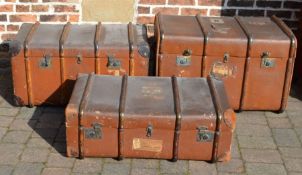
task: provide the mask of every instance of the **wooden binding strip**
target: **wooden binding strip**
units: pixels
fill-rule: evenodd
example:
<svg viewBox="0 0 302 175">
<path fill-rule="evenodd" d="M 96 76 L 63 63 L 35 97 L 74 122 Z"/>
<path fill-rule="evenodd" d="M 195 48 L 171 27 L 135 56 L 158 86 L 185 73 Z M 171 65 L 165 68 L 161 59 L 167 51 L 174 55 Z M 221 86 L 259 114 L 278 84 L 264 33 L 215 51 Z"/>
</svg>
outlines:
<svg viewBox="0 0 302 175">
<path fill-rule="evenodd" d="M 122 80 L 122 84 L 120 100 L 119 109 L 119 119 L 118 136 L 118 158 L 119 160 L 123 159 L 124 155 L 123 143 L 124 137 L 124 122 L 123 124 L 124 118 L 125 107 L 126 97 L 127 89 L 128 79 L 128 75 L 124 75 Z"/>
<path fill-rule="evenodd" d="M 62 33 L 60 39 L 59 43 L 59 47 L 60 65 L 60 72 L 61 78 L 60 76 L 61 84 L 61 103 L 64 104 L 65 98 L 65 89 L 64 85 L 65 77 L 65 73 L 64 52 L 64 45 L 68 35 L 71 29 L 71 23 L 69 22 L 64 25 Z"/>
<path fill-rule="evenodd" d="M 207 31 L 203 24 L 202 20 L 201 19 L 201 15 L 199 14 L 195 16 L 197 17 L 196 18 L 199 25 L 204 35 L 204 45 L 202 59 L 202 70 L 201 74 L 203 77 L 207 75 L 206 70 L 206 63 L 205 65 L 206 59 L 206 52 L 207 46 L 209 39 L 209 31 Z"/>
<path fill-rule="evenodd" d="M 179 90 L 178 86 L 177 79 L 174 75 L 172 78 L 173 95 L 174 99 L 174 108 L 176 116 L 175 129 L 174 133 L 173 148 L 173 154 L 172 161 L 177 161 L 178 157 L 179 143 L 179 139 L 181 127 L 181 118 L 182 120 L 180 104 Z"/>
<path fill-rule="evenodd" d="M 132 22 L 131 21 L 128 25 L 128 30 L 129 46 L 129 51 L 130 49 L 129 57 L 130 57 L 129 72 L 130 76 L 133 76 L 134 74 L 134 31 Z"/>
<path fill-rule="evenodd" d="M 100 65 L 99 50 L 99 43 L 101 35 L 101 32 L 102 24 L 103 23 L 99 22 L 96 27 L 95 40 L 94 39 L 95 53 L 95 72 L 96 74 L 100 74 Z"/>
<path fill-rule="evenodd" d="M 250 71 L 250 62 L 251 58 L 250 57 L 250 53 L 253 42 L 252 34 L 249 31 L 246 26 L 242 22 L 240 17 L 236 16 L 235 19 L 238 23 L 239 25 L 242 29 L 248 38 L 248 42 L 246 58 L 245 68 L 245 72 L 243 76 L 242 90 L 241 94 L 239 110 L 243 110 L 241 109 L 245 106 L 244 102 L 245 104 L 246 94 L 245 96 L 247 89 L 246 89 L 248 86 L 247 81 L 247 77 L 249 77 Z"/>
<path fill-rule="evenodd" d="M 38 28 L 40 23 L 38 22 L 36 22 L 32 27 L 29 33 L 28 33 L 24 42 L 24 52 L 25 64 L 26 82 L 27 86 L 28 102 L 29 107 L 33 107 L 34 104 L 33 99 L 34 99 L 32 91 L 32 86 L 31 71 L 30 60 L 29 62 L 28 54 L 29 44 L 32 39 L 34 33 L 37 29 Z"/>
<path fill-rule="evenodd" d="M 155 71 L 156 76 L 160 76 L 161 75 L 160 71 L 161 63 L 159 62 L 160 58 L 159 60 L 160 54 L 160 48 L 162 40 L 164 37 L 164 33 L 161 29 L 160 24 L 161 20 L 162 22 L 161 17 L 161 12 L 159 12 L 155 17 L 155 22 L 156 26 L 155 27 L 156 31 L 155 33 L 157 34 L 156 38 L 157 36 L 156 45 L 157 43 L 156 48 L 156 60 L 155 64 L 156 70 L 155 69 L 156 73 Z"/>
<path fill-rule="evenodd" d="M 218 149 L 220 138 L 221 128 L 221 124 L 223 117 L 224 119 L 224 114 L 219 96 L 218 92 L 215 85 L 214 84 L 212 75 L 207 77 L 207 82 L 208 82 L 211 94 L 215 108 L 217 117 L 216 122 L 216 127 L 215 131 L 213 147 L 212 158 L 212 162 L 217 162 L 218 160 Z"/>
<path fill-rule="evenodd" d="M 84 112 L 85 109 L 87 105 L 89 94 L 90 94 L 93 83 L 94 77 L 94 73 L 91 73 L 90 75 L 89 73 L 86 84 L 82 97 L 78 111 L 78 116 L 79 132 L 78 139 L 79 147 L 78 145 L 79 151 L 79 158 L 84 158 L 85 154 L 83 150 L 84 146 L 84 129 L 82 126 L 82 119 Z"/>
<path fill-rule="evenodd" d="M 290 90 L 292 75 L 293 75 L 293 71 L 295 59 L 296 55 L 295 57 L 297 47 L 297 43 L 295 35 L 293 33 L 286 25 L 282 20 L 273 15 L 271 18 L 271 20 L 275 22 L 281 29 L 289 38 L 290 40 L 290 44 L 289 57 L 287 63 L 285 79 L 285 84 L 284 84 L 282 97 L 281 106 L 279 110 L 279 112 L 283 112 L 285 110 Z"/>
</svg>

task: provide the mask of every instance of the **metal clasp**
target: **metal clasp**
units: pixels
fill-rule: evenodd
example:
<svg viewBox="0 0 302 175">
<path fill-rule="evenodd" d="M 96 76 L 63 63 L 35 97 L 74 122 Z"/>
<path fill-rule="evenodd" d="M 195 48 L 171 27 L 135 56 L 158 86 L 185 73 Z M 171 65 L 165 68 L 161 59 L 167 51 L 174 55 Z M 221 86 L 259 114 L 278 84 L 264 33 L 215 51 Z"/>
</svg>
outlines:
<svg viewBox="0 0 302 175">
<path fill-rule="evenodd" d="M 85 128 L 85 138 L 90 139 L 102 139 L 102 126 L 98 123 L 93 123 L 92 126 L 92 128 Z"/>
<path fill-rule="evenodd" d="M 49 55 L 43 55 L 45 56 L 41 59 L 40 63 L 40 67 L 43 68 L 47 68 L 51 66 L 51 56 Z"/>
<path fill-rule="evenodd" d="M 108 55 L 108 62 L 107 67 L 113 69 L 119 69 L 121 67 L 121 63 L 120 60 L 116 59 L 114 56 L 110 55 L 109 57 Z"/>
<path fill-rule="evenodd" d="M 183 56 L 191 56 L 192 54 L 192 50 L 190 49 L 186 49 L 185 51 L 184 49 Z"/>
<path fill-rule="evenodd" d="M 263 52 L 262 56 L 261 57 L 262 61 L 261 59 L 261 67 L 267 68 L 271 68 L 275 67 L 275 60 L 274 58 L 270 58 L 270 53 L 268 52 Z"/>
<path fill-rule="evenodd" d="M 78 54 L 76 57 L 77 61 L 77 64 L 81 64 L 83 60 L 82 55 Z"/>
<path fill-rule="evenodd" d="M 212 142 L 214 138 L 214 133 L 208 130 L 208 128 L 204 126 L 201 126 L 197 127 L 197 136 L 196 134 L 197 140 L 196 138 L 197 142 Z"/>
<path fill-rule="evenodd" d="M 146 135 L 147 137 L 151 137 L 152 135 L 153 130 L 153 126 L 150 124 L 149 124 L 146 129 Z"/>
</svg>

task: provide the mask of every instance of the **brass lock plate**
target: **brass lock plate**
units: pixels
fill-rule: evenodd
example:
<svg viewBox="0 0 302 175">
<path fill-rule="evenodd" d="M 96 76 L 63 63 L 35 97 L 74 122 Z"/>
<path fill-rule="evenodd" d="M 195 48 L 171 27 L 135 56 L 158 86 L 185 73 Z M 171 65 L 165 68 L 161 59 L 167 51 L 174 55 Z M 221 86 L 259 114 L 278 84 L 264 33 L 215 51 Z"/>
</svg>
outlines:
<svg viewBox="0 0 302 175">
<path fill-rule="evenodd" d="M 52 59 L 50 55 L 46 55 L 44 56 L 40 59 L 39 66 L 41 68 L 45 69 L 46 68 L 50 68 L 52 64 Z"/>
<path fill-rule="evenodd" d="M 191 56 L 177 56 L 176 61 L 177 66 L 190 66 L 191 64 Z"/>
<path fill-rule="evenodd" d="M 97 123 L 93 123 L 91 128 L 84 128 L 84 134 L 86 139 L 102 139 L 102 127 L 101 125 Z"/>
</svg>

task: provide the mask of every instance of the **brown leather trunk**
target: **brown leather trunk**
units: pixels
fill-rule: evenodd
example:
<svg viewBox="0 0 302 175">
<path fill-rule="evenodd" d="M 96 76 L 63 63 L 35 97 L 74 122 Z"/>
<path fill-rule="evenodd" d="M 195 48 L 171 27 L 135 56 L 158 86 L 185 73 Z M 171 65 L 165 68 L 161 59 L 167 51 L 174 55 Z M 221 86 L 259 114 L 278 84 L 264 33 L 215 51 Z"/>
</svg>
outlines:
<svg viewBox="0 0 302 175">
<path fill-rule="evenodd" d="M 211 75 L 220 78 L 224 81 L 229 102 L 233 109 L 240 110 L 262 110 L 283 111 L 286 107 L 292 76 L 296 50 L 296 39 L 292 32 L 281 20 L 274 16 L 270 18 L 260 17 L 203 17 L 199 15 L 195 16 L 176 16 L 157 14 L 155 22 L 155 31 L 157 39 L 157 76 L 173 76 L 194 77 Z M 178 64 L 180 59 L 185 64 Z M 192 60 L 200 60 L 194 64 Z M 198 45 L 200 49 L 196 49 Z"/>
<path fill-rule="evenodd" d="M 235 114 L 228 104 L 223 82 L 210 77 L 208 79 L 202 78 L 138 77 L 129 77 L 127 76 L 119 77 L 89 74 L 80 74 L 78 78 L 70 101 L 66 109 L 66 126 L 67 148 L 67 156 L 72 157 L 111 157 L 120 159 L 125 157 L 136 158 L 146 158 L 169 159 L 175 160 L 179 159 L 183 159 L 217 161 L 226 161 L 230 159 L 232 134 L 235 127 Z"/>
<path fill-rule="evenodd" d="M 148 75 L 148 70 L 150 50 L 147 41 L 146 26 L 129 24 L 127 25 L 117 24 L 113 25 L 109 24 L 103 24 L 93 25 L 87 24 L 77 25 L 68 23 L 64 25 L 37 24 L 23 24 L 17 36 L 16 43 L 20 45 L 19 51 L 15 51 L 12 61 L 12 69 L 15 99 L 17 105 L 27 105 L 31 106 L 43 104 L 54 105 L 66 105 L 70 97 L 75 80 L 78 73 L 89 73 L 93 72 L 97 74 L 118 75 L 128 74 L 135 76 L 143 76 Z"/>
</svg>

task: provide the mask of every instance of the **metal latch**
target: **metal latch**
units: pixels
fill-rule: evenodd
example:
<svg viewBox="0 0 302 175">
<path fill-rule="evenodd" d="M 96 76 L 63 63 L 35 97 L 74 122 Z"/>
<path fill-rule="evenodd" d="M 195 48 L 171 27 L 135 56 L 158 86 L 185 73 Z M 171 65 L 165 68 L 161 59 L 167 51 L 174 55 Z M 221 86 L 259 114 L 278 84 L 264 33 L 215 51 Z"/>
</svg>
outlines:
<svg viewBox="0 0 302 175">
<path fill-rule="evenodd" d="M 85 128 L 84 130 L 85 134 L 85 138 L 88 139 L 102 139 L 102 126 L 98 123 L 93 123 L 92 126 L 92 128 Z"/>
<path fill-rule="evenodd" d="M 184 50 L 184 51 L 182 56 L 177 56 L 176 60 L 176 64 L 179 66 L 187 66 L 191 65 L 191 60 L 192 50 L 188 49 Z"/>
<path fill-rule="evenodd" d="M 262 61 L 261 62 L 261 67 L 268 68 L 276 67 L 275 66 L 275 60 L 274 58 L 270 58 L 270 53 L 268 52 L 263 52 L 262 56 L 261 57 Z"/>
<path fill-rule="evenodd" d="M 42 59 L 40 60 L 40 64 L 39 64 L 41 68 L 47 68 L 51 66 L 51 56 L 49 55 L 44 55 Z"/>
<path fill-rule="evenodd" d="M 76 57 L 77 61 L 77 64 L 81 64 L 83 60 L 82 55 L 78 54 Z"/>
<path fill-rule="evenodd" d="M 119 69 L 121 66 L 121 64 L 120 60 L 116 59 L 115 57 L 111 55 L 112 56 L 108 56 L 108 62 L 107 67 L 113 69 Z"/>
<path fill-rule="evenodd" d="M 204 126 L 201 126 L 197 127 L 197 136 L 196 134 L 197 140 L 196 138 L 197 142 L 212 142 L 214 138 L 214 133 L 208 130 L 208 128 Z"/>
<path fill-rule="evenodd" d="M 146 129 L 146 135 L 147 137 L 151 137 L 152 135 L 153 130 L 153 126 L 150 124 L 149 124 Z"/>
</svg>

